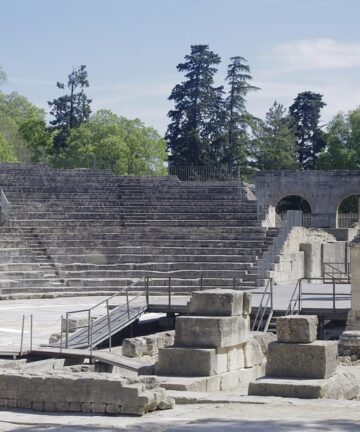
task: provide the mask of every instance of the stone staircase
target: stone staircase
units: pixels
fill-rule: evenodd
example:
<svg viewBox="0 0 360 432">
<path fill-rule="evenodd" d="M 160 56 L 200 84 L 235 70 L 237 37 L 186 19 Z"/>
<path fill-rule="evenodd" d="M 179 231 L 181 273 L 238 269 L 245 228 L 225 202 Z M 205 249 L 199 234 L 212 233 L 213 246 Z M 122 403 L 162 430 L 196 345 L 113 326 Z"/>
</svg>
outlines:
<svg viewBox="0 0 360 432">
<path fill-rule="evenodd" d="M 152 279 L 151 287 L 160 292 L 166 289 L 170 276 L 173 290 L 186 290 L 202 279 L 207 287 L 232 287 L 235 279 L 237 288 L 248 289 L 256 286 L 258 260 L 277 234 L 277 230 L 262 228 L 257 216 L 255 201 L 240 200 L 234 183 L 182 183 L 175 177 L 115 177 L 108 171 L 78 170 L 55 170 L 45 165 L 15 164 L 0 164 L 0 183 L 10 203 L 10 221 L 0 229 L 0 298 L 11 298 L 109 294 L 141 277 L 147 276 Z"/>
</svg>

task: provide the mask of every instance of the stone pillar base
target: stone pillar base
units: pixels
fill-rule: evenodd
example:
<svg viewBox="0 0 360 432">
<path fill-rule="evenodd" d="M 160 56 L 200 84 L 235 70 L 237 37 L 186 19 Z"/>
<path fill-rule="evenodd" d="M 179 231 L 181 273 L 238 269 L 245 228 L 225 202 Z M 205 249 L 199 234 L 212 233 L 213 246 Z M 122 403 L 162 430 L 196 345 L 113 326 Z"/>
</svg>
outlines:
<svg viewBox="0 0 360 432">
<path fill-rule="evenodd" d="M 360 358 L 360 330 L 347 330 L 341 334 L 339 341 L 339 356 L 351 356 L 355 360 Z M 354 358 L 356 355 L 356 359 Z"/>
</svg>

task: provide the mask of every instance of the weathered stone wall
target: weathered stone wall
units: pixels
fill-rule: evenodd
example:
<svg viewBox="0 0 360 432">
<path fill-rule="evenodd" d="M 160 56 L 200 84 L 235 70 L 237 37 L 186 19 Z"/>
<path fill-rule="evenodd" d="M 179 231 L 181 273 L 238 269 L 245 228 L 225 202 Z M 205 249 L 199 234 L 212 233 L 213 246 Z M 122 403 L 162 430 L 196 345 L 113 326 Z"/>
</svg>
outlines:
<svg viewBox="0 0 360 432">
<path fill-rule="evenodd" d="M 142 415 L 146 412 L 169 407 L 171 403 L 165 398 L 165 390 L 161 388 L 155 378 L 146 378 L 133 381 L 109 374 L 52 372 L 43 373 L 11 371 L 7 370 L 0 370 L 0 407 L 30 409 L 41 411 L 73 412 Z"/>
<path fill-rule="evenodd" d="M 322 273 L 322 251 L 321 249 L 323 244 L 327 246 L 327 256 L 330 256 L 332 248 L 341 249 L 337 246 L 335 237 L 323 230 L 315 228 L 294 227 L 291 231 L 284 245 L 280 255 L 276 256 L 276 261 L 270 274 L 276 284 L 287 283 L 291 283 L 303 277 L 321 277 Z"/>
</svg>

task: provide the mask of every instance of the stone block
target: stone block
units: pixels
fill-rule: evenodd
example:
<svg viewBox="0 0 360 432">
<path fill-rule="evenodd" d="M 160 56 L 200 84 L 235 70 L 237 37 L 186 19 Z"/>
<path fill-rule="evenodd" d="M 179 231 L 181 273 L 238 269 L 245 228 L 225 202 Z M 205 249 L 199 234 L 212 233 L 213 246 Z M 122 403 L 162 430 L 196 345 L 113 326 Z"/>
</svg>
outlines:
<svg viewBox="0 0 360 432">
<path fill-rule="evenodd" d="M 92 403 L 91 410 L 92 413 L 105 413 L 106 411 L 106 405 L 103 403 L 98 402 L 96 403 Z"/>
<path fill-rule="evenodd" d="M 227 372 L 228 372 L 228 350 L 229 349 L 226 348 L 222 349 L 218 349 L 216 352 L 216 372 L 217 374 L 221 374 Z"/>
<path fill-rule="evenodd" d="M 122 345 L 122 354 L 125 356 L 133 358 L 142 356 L 145 351 L 146 347 L 146 343 L 144 339 L 145 338 L 139 337 L 135 338 L 127 338 L 123 340 Z"/>
<path fill-rule="evenodd" d="M 160 348 L 158 361 L 156 365 L 156 375 L 175 376 L 182 376 L 187 377 L 196 376 L 206 376 L 215 375 L 217 371 L 216 349 L 211 349 L 172 347 L 168 347 L 166 348 Z"/>
<path fill-rule="evenodd" d="M 331 377 L 326 379 L 308 379 L 301 380 L 297 379 L 263 378 L 249 384 L 248 394 L 259 396 L 273 396 L 290 398 L 311 399 L 316 399 L 320 398 L 329 399 L 354 399 L 358 397 L 359 393 L 359 384 L 355 376 L 350 371 L 340 371 Z"/>
<path fill-rule="evenodd" d="M 30 400 L 26 400 L 22 399 L 24 400 L 18 400 L 18 405 L 16 406 L 20 409 L 31 409 L 32 407 L 32 401 Z M 50 411 L 52 410 L 48 410 L 46 411 Z"/>
<path fill-rule="evenodd" d="M 244 293 L 240 291 L 225 289 L 208 289 L 210 290 L 198 291 L 193 292 L 189 304 L 189 315 L 212 316 L 243 316 Z"/>
<path fill-rule="evenodd" d="M 72 412 L 81 412 L 81 404 L 82 406 L 81 402 L 77 401 L 71 401 L 69 404 L 69 411 Z"/>
<path fill-rule="evenodd" d="M 249 328 L 250 322 L 249 317 L 245 318 L 238 316 L 219 317 L 187 316 L 181 316 L 176 319 L 175 346 L 192 347 L 210 347 L 223 348 L 238 345 L 248 341 L 250 331 Z"/>
<path fill-rule="evenodd" d="M 298 343 L 310 343 L 315 341 L 317 337 L 317 331 L 318 319 L 316 315 L 300 315 L 298 316 L 286 316 L 277 318 L 276 324 L 277 336 L 279 342 Z"/>
<path fill-rule="evenodd" d="M 221 380 L 220 389 L 221 391 L 225 391 L 232 390 L 238 388 L 239 384 L 238 385 L 239 377 L 239 373 L 238 371 L 234 371 L 232 372 L 228 372 L 224 374 L 221 375 Z"/>
<path fill-rule="evenodd" d="M 263 364 L 266 360 L 266 358 L 264 354 L 260 343 L 258 339 L 251 337 L 244 347 L 244 366 L 247 368 L 251 368 L 256 365 Z"/>
<path fill-rule="evenodd" d="M 336 341 L 319 341 L 321 340 L 306 344 L 293 344 L 278 342 L 273 342 L 269 344 L 269 348 L 266 369 L 266 375 L 270 377 L 295 378 L 322 379 L 330 377 L 335 373 L 337 365 L 337 353 L 338 349 Z"/>
<path fill-rule="evenodd" d="M 262 365 L 255 365 L 254 367 L 241 369 L 238 372 L 238 381 L 239 387 L 246 388 L 248 387 L 249 383 L 265 375 L 265 364 L 260 364 Z"/>
<path fill-rule="evenodd" d="M 110 404 L 106 404 L 106 413 L 111 414 L 119 414 L 120 412 L 128 414 L 132 414 L 127 411 L 125 412 L 122 411 L 122 407 L 116 404 L 114 404 L 108 403 Z"/>
</svg>

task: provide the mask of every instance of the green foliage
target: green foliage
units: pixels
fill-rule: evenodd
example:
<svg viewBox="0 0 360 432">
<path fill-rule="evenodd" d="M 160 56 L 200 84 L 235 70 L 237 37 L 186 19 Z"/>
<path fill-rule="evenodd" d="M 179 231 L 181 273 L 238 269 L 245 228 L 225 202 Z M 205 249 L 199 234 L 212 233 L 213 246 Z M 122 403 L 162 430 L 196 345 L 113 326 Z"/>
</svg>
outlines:
<svg viewBox="0 0 360 432">
<path fill-rule="evenodd" d="M 69 93 L 58 98 L 48 102 L 50 109 L 50 114 L 55 118 L 50 123 L 52 127 L 51 129 L 55 131 L 54 145 L 57 150 L 65 149 L 68 138 L 72 129 L 78 127 L 89 119 L 91 111 L 90 107 L 91 99 L 88 99 L 84 91 L 85 87 L 89 87 L 88 76 L 85 65 L 82 65 L 78 68 L 73 70 L 69 76 L 67 84 L 57 82 L 57 87 L 63 90 L 67 89 Z"/>
<path fill-rule="evenodd" d="M 17 162 L 17 159 L 13 151 L 12 147 L 8 142 L 5 137 L 0 134 L 0 162 Z"/>
<path fill-rule="evenodd" d="M 347 115 L 341 113 L 335 116 L 333 120 L 329 124 L 326 132 L 324 136 L 326 147 L 324 151 L 320 154 L 319 159 L 316 165 L 317 169 L 329 170 L 342 169 L 360 169 L 360 108 L 357 109 L 346 114 Z"/>
<path fill-rule="evenodd" d="M 167 173 L 164 164 L 166 157 L 165 142 L 153 128 L 146 127 L 139 119 L 131 120 L 118 116 L 107 110 L 101 110 L 90 117 L 89 122 L 85 123 L 71 131 L 67 144 L 67 149 L 61 156 L 67 159 L 90 161 L 92 155 L 96 156 L 96 165 L 100 168 L 111 169 L 115 174 L 124 175 L 148 175 L 152 174 L 163 175 Z"/>
<path fill-rule="evenodd" d="M 223 118 L 224 114 L 223 87 L 214 87 L 214 76 L 217 70 L 215 66 L 220 63 L 220 57 L 209 49 L 208 45 L 192 45 L 190 55 L 185 55 L 185 61 L 177 66 L 178 72 L 184 72 L 186 81 L 176 85 L 172 91 L 169 100 L 173 100 L 175 104 L 174 110 L 169 111 L 168 115 L 171 120 L 166 133 L 169 153 L 169 163 L 173 165 L 204 165 L 216 162 L 216 146 L 219 142 L 224 124 Z"/>
<path fill-rule="evenodd" d="M 257 155 L 256 160 L 256 167 L 260 170 L 273 170 L 294 169 L 298 168 L 298 164 L 295 158 L 296 138 L 292 120 L 286 114 L 286 110 L 283 105 L 279 104 L 275 101 L 273 105 L 267 113 L 265 121 L 258 122 L 258 126 L 255 134 L 256 136 L 255 143 Z"/>
<path fill-rule="evenodd" d="M 28 149 L 30 153 L 30 160 L 33 162 L 41 162 L 44 156 L 43 152 L 47 153 L 51 153 L 53 142 L 53 134 L 47 130 L 45 121 L 41 119 L 32 119 L 24 121 L 20 124 L 19 128 L 19 132 L 24 139 L 26 140 Z"/>
<path fill-rule="evenodd" d="M 31 149 L 29 149 L 29 143 L 21 133 L 20 128 L 23 123 L 34 120 L 35 121 L 43 121 L 45 115 L 44 111 L 33 105 L 24 97 L 15 92 L 8 94 L 0 93 L 0 133 L 5 138 L 17 160 L 22 161 L 27 161 L 31 159 Z"/>
<path fill-rule="evenodd" d="M 325 146 L 325 143 L 323 133 L 319 127 L 320 111 L 326 105 L 322 100 L 322 95 L 308 91 L 302 93 L 300 92 L 289 109 L 290 114 L 294 121 L 296 129 L 297 146 L 297 158 L 301 169 L 313 169 L 317 160 L 319 154 Z"/>
<path fill-rule="evenodd" d="M 229 91 L 225 102 L 225 106 L 227 117 L 227 139 L 224 145 L 224 157 L 222 161 L 230 165 L 236 162 L 241 165 L 246 165 L 248 154 L 247 142 L 248 143 L 247 129 L 251 124 L 252 116 L 246 111 L 246 96 L 248 92 L 260 90 L 259 88 L 248 84 L 252 77 L 250 74 L 250 67 L 246 64 L 247 60 L 239 56 L 230 58 L 231 62 L 228 66 L 226 80 L 229 86 Z"/>
</svg>

